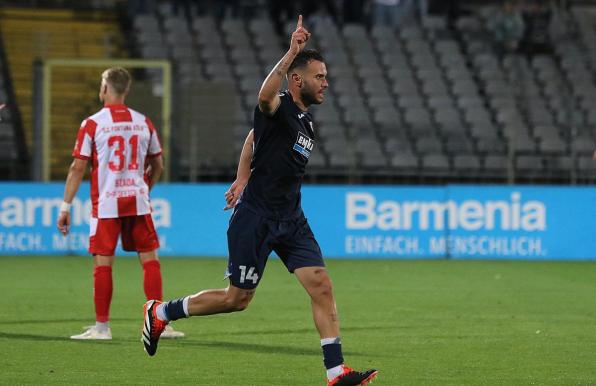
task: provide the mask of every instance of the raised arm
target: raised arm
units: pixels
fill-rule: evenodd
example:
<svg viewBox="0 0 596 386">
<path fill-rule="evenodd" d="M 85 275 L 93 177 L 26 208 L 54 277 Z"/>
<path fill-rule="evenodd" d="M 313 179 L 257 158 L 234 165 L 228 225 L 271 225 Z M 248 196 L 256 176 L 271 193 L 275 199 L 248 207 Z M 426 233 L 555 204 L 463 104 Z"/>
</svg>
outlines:
<svg viewBox="0 0 596 386">
<path fill-rule="evenodd" d="M 75 196 L 79 188 L 85 173 L 87 164 L 87 160 L 75 158 L 70 166 L 66 181 L 62 206 L 61 204 L 60 213 L 57 222 L 57 226 L 59 230 L 63 235 L 67 235 L 69 232 L 71 223 L 70 212 L 70 207 Z"/>
<path fill-rule="evenodd" d="M 287 52 L 271 71 L 263 83 L 259 93 L 258 99 L 259 109 L 264 113 L 268 115 L 273 115 L 279 106 L 280 102 L 279 92 L 284 78 L 292 62 L 298 53 L 303 50 L 310 37 L 310 33 L 302 26 L 302 15 L 299 15 L 296 30 L 292 33 L 290 47 Z"/>
<path fill-rule="evenodd" d="M 231 186 L 225 193 L 226 205 L 223 210 L 234 208 L 248 181 L 251 174 L 250 166 L 253 153 L 253 130 L 251 129 L 245 140 L 242 150 L 238 166 L 236 179 Z"/>
</svg>

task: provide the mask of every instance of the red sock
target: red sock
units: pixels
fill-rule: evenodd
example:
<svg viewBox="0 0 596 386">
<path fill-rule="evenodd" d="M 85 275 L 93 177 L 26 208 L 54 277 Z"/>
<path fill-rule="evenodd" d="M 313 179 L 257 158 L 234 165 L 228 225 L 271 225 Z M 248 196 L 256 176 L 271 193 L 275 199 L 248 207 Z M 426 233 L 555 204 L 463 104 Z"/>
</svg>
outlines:
<svg viewBox="0 0 596 386">
<path fill-rule="evenodd" d="M 110 306 L 112 295 L 112 268 L 109 266 L 96 266 L 94 269 L 94 300 L 96 316 L 96 321 L 101 322 L 109 322 L 109 317 Z"/>
<path fill-rule="evenodd" d="M 144 290 L 147 300 L 162 300 L 163 296 L 162 283 L 162 278 L 160 268 L 160 262 L 157 260 L 151 260 L 143 263 L 144 279 Z"/>
</svg>

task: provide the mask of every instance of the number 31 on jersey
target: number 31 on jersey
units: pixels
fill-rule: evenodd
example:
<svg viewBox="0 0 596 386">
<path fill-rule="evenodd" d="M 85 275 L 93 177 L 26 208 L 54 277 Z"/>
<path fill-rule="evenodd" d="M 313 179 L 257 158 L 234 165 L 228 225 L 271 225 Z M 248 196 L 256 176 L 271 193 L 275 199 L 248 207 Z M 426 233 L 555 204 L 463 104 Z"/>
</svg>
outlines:
<svg viewBox="0 0 596 386">
<path fill-rule="evenodd" d="M 108 145 L 110 148 L 115 147 L 113 155 L 115 159 L 110 158 L 109 167 L 113 172 L 120 172 L 124 170 L 127 156 L 127 148 L 125 138 L 119 135 L 109 137 L 108 141 Z M 134 135 L 129 138 L 129 145 L 131 157 L 127 169 L 130 171 L 138 170 L 139 167 L 138 162 L 138 135 Z"/>
</svg>

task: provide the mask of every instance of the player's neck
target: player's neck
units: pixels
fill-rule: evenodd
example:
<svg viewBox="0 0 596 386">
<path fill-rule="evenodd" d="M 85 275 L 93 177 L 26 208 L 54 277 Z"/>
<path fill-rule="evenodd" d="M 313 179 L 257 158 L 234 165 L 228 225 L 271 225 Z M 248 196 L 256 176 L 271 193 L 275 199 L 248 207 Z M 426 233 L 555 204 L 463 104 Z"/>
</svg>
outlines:
<svg viewBox="0 0 596 386">
<path fill-rule="evenodd" d="M 300 93 L 296 91 L 289 90 L 290 94 L 291 95 L 294 102 L 301 110 L 306 112 L 308 109 L 308 105 L 306 105 L 300 97 Z"/>
<path fill-rule="evenodd" d="M 125 99 L 121 97 L 114 97 L 110 98 L 106 97 L 104 100 L 104 106 L 115 105 L 125 105 Z"/>
</svg>

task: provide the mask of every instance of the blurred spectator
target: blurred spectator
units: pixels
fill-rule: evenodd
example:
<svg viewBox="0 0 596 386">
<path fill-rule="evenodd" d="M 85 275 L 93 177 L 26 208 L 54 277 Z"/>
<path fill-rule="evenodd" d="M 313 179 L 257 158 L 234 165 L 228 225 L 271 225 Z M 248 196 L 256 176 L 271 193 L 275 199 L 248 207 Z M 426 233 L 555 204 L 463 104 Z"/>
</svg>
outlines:
<svg viewBox="0 0 596 386">
<path fill-rule="evenodd" d="M 293 2 L 287 1 L 271 0 L 267 0 L 267 7 L 270 16 L 274 24 L 276 30 L 278 34 L 285 34 L 284 27 L 288 20 L 294 20 L 296 16 L 295 6 Z"/>
<path fill-rule="evenodd" d="M 426 6 L 427 12 L 445 15 L 448 27 L 453 28 L 457 20 L 461 14 L 461 9 L 460 0 L 426 0 L 427 4 Z"/>
<path fill-rule="evenodd" d="M 505 54 L 515 52 L 518 48 L 520 41 L 524 35 L 524 21 L 521 14 L 512 1 L 505 1 L 501 10 L 492 21 L 489 26 L 494 35 L 497 54 L 502 58 Z"/>
<path fill-rule="evenodd" d="M 396 28 L 400 25 L 406 11 L 406 0 L 373 0 L 373 24 L 378 25 L 384 25 Z"/>
<path fill-rule="evenodd" d="M 155 0 L 128 0 L 127 3 L 129 15 L 133 16 L 141 14 L 150 14 L 154 12 L 155 8 Z"/>
<path fill-rule="evenodd" d="M 193 3 L 196 1 L 192 0 L 177 0 L 173 2 L 172 3 L 172 8 L 173 14 L 182 16 L 192 18 L 192 11 Z"/>
<path fill-rule="evenodd" d="M 527 2 L 522 14 L 524 25 L 524 33 L 520 45 L 520 51 L 529 56 L 544 54 L 552 54 L 552 49 L 550 39 L 549 29 L 552 17 L 552 11 L 549 4 L 545 4 L 547 1 L 537 0 L 532 0 Z"/>
<path fill-rule="evenodd" d="M 331 18 L 336 23 L 340 23 L 341 15 L 337 8 L 336 0 L 308 0 L 292 1 L 266 0 L 266 7 L 273 22 L 276 30 L 280 34 L 285 34 L 285 27 L 288 22 L 295 24 L 296 17 L 301 14 L 310 23 L 314 23 L 318 19 L 326 19 Z"/>
<path fill-rule="evenodd" d="M 309 18 L 312 16 L 326 17 L 330 17 L 336 23 L 340 23 L 339 17 L 340 13 L 334 0 L 302 0 L 297 2 L 297 13 L 302 14 L 305 18 Z"/>
<path fill-rule="evenodd" d="M 429 5 L 429 1 L 427 0 L 414 0 L 416 12 L 421 22 L 424 22 L 425 19 L 428 14 Z"/>
<path fill-rule="evenodd" d="M 366 0 L 343 0 L 343 19 L 344 23 L 365 23 L 365 10 L 364 12 L 365 4 Z"/>
<path fill-rule="evenodd" d="M 214 2 L 214 6 L 213 11 L 216 19 L 219 23 L 226 18 L 234 18 L 238 17 L 239 13 L 239 0 L 219 0 Z"/>
</svg>

